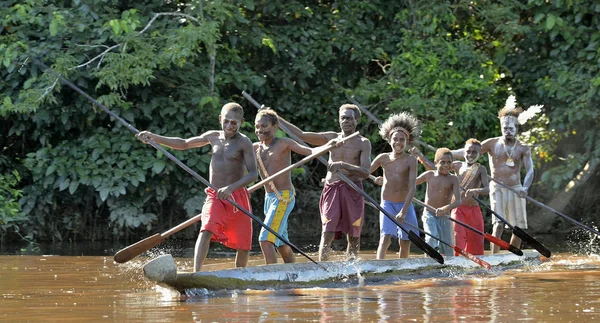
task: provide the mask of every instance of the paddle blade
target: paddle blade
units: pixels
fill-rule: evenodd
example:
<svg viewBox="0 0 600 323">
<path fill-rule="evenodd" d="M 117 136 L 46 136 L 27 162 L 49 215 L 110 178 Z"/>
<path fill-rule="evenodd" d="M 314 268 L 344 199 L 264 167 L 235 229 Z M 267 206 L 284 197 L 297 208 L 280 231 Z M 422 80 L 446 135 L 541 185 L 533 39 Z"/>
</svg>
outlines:
<svg viewBox="0 0 600 323">
<path fill-rule="evenodd" d="M 489 242 L 494 244 L 505 250 L 508 250 L 513 253 L 517 255 L 522 256 L 523 252 L 518 248 L 505 241 L 498 238 L 488 233 L 487 232 L 484 236 L 486 240 L 490 241 Z"/>
<path fill-rule="evenodd" d="M 413 242 L 416 246 L 422 250 L 428 255 L 434 259 L 440 264 L 444 264 L 444 259 L 442 255 L 428 244 L 419 236 L 414 233 L 414 232 L 409 230 L 408 233 L 409 238 L 411 242 Z"/>
<path fill-rule="evenodd" d="M 509 246 L 508 250 L 513 253 L 519 256 L 522 256 L 523 254 L 522 250 L 512 245 L 509 245 Z"/>
<path fill-rule="evenodd" d="M 514 226 L 513 229 L 513 233 L 518 237 L 535 249 L 541 254 L 546 257 L 549 258 L 551 257 L 551 251 L 544 246 L 538 241 L 532 237 L 520 228 L 518 226 Z"/>
<path fill-rule="evenodd" d="M 161 243 L 165 239 L 158 233 L 120 250 L 114 255 L 114 261 L 118 263 L 124 263 L 136 257 L 155 246 Z"/>
<path fill-rule="evenodd" d="M 481 266 L 487 268 L 489 271 L 492 268 L 490 264 L 479 258 L 455 246 L 451 247 L 459 254 L 465 257 Z"/>
</svg>

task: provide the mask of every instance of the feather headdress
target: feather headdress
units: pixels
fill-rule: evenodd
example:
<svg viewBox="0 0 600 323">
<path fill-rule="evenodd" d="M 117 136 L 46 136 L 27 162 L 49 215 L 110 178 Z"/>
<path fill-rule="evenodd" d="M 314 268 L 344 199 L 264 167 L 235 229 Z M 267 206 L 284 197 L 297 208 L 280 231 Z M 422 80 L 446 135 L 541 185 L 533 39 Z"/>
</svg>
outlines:
<svg viewBox="0 0 600 323">
<path fill-rule="evenodd" d="M 532 118 L 537 114 L 541 112 L 543 105 L 535 105 L 531 106 L 525 111 L 517 106 L 516 99 L 514 95 L 510 95 L 507 99 L 505 105 L 499 112 L 498 116 L 500 119 L 508 117 L 516 118 L 519 125 L 525 124 L 528 120 Z"/>
</svg>

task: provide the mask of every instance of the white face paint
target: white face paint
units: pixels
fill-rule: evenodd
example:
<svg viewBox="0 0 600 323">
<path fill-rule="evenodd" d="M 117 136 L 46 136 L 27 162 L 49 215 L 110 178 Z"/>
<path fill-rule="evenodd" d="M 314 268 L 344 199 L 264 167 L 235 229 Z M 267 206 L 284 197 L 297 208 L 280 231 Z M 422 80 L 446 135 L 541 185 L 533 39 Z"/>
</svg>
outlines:
<svg viewBox="0 0 600 323">
<path fill-rule="evenodd" d="M 501 118 L 501 127 L 502 135 L 503 135 L 505 139 L 509 139 L 511 140 L 515 138 L 517 131 L 517 118 L 512 116 L 509 116 Z"/>
</svg>

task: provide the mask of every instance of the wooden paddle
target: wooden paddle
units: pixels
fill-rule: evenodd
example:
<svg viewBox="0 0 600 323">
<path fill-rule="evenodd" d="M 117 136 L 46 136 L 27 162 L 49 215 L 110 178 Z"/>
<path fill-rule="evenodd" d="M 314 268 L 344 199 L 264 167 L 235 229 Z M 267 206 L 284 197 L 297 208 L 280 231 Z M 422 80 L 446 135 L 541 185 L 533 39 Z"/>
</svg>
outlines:
<svg viewBox="0 0 600 323">
<path fill-rule="evenodd" d="M 411 231 L 408 231 L 393 218 L 384 210 L 382 209 L 383 214 L 385 214 L 400 227 L 403 231 L 408 233 L 409 238 L 415 245 L 441 264 L 443 264 L 444 260 L 440 253 L 434 249 L 425 242 L 422 238 L 415 234 Z M 369 200 L 374 200 L 357 186 L 349 179 L 345 175 L 338 173 L 339 177 L 345 182 L 356 190 L 362 195 Z M 255 100 L 247 93 L 243 90 L 242 94 L 248 101 L 254 105 L 260 110 L 263 106 Z M 296 136 L 287 129 L 284 125 L 280 124 L 280 128 L 285 132 L 293 139 L 300 143 L 305 144 L 303 140 Z M 328 163 L 323 157 L 318 157 L 318 160 L 325 165 L 328 165 Z M 378 203 L 374 203 L 375 207 L 380 207 Z"/>
<path fill-rule="evenodd" d="M 130 260 L 163 241 L 167 235 L 157 234 L 139 242 L 122 249 L 115 254 L 114 259 L 117 262 L 125 262 Z M 47 71 L 51 72 L 64 83 L 99 107 L 111 116 L 120 122 L 136 135 L 140 132 L 130 124 L 62 76 L 46 65 L 38 60 L 33 61 Z M 327 268 L 318 263 L 305 253 L 278 233 L 265 224 L 257 217 L 245 209 L 229 197 L 227 201 L 240 210 L 282 241 L 312 262 L 327 271 Z M 218 190 L 209 182 L 155 142 L 148 138 L 145 140 L 153 147 L 158 150 L 202 183 L 216 191 Z M 197 222 L 196 217 L 186 221 L 165 233 L 169 233 L 172 230 L 178 228 L 178 230 L 171 232 L 169 235 L 183 229 L 182 225 L 190 225 L 189 221 L 193 219 Z"/>
<path fill-rule="evenodd" d="M 600 235 L 600 232 L 592 228 L 587 226 L 580 222 L 570 217 L 565 214 L 554 209 L 538 201 L 527 195 L 525 199 L 558 215 L 564 218 L 578 226 L 589 231 L 598 235 Z M 491 180 L 495 182 L 514 193 L 518 195 L 518 191 L 509 186 L 502 182 L 490 176 L 488 176 Z"/>
<path fill-rule="evenodd" d="M 255 184 L 248 189 L 249 193 L 251 193 L 257 190 L 269 182 L 280 176 L 285 174 L 294 169 L 322 155 L 327 152 L 336 147 L 337 146 L 332 144 L 328 144 L 323 146 L 319 151 L 315 153 L 305 157 L 301 160 L 291 165 L 286 167 Z M 351 138 L 353 138 L 359 135 L 359 131 L 338 140 L 339 142 L 343 142 Z"/>
<path fill-rule="evenodd" d="M 488 233 L 485 233 L 463 222 L 450 217 L 450 220 L 475 232 L 482 236 L 491 243 L 498 245 L 501 248 L 509 251 L 517 255 L 522 256 L 523 252 L 518 248 L 505 241 L 498 238 Z M 436 210 L 432 207 L 417 199 L 413 198 L 414 202 L 426 208 L 431 212 L 435 214 Z"/>
<path fill-rule="evenodd" d="M 158 233 L 142 240 L 118 251 L 114 256 L 114 261 L 118 263 L 124 263 L 138 256 L 161 243 L 168 237 L 175 233 L 180 231 L 201 220 L 201 213 L 189 219 L 161 234 Z"/>
</svg>

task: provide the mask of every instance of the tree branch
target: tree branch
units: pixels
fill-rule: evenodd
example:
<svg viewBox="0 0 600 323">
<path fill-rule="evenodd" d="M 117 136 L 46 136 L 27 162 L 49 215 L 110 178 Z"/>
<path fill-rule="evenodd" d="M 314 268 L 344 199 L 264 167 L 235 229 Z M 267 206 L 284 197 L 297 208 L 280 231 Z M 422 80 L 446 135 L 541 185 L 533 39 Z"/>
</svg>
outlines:
<svg viewBox="0 0 600 323">
<path fill-rule="evenodd" d="M 91 45 L 79 44 L 76 46 L 85 46 L 94 48 L 95 47 L 106 47 L 107 49 L 101 53 L 90 60 L 84 63 L 68 69 L 71 70 L 87 66 L 99 59 L 100 60 L 97 66 L 98 68 L 102 62 L 105 55 L 112 50 L 122 45 L 120 43 L 110 47 L 103 45 Z M 142 30 L 137 34 L 138 36 L 145 32 L 159 16 L 176 16 L 186 18 L 191 20 L 199 24 L 201 22 L 196 18 L 187 14 L 175 12 L 164 12 L 160 13 L 155 13 L 152 18 Z"/>
</svg>

